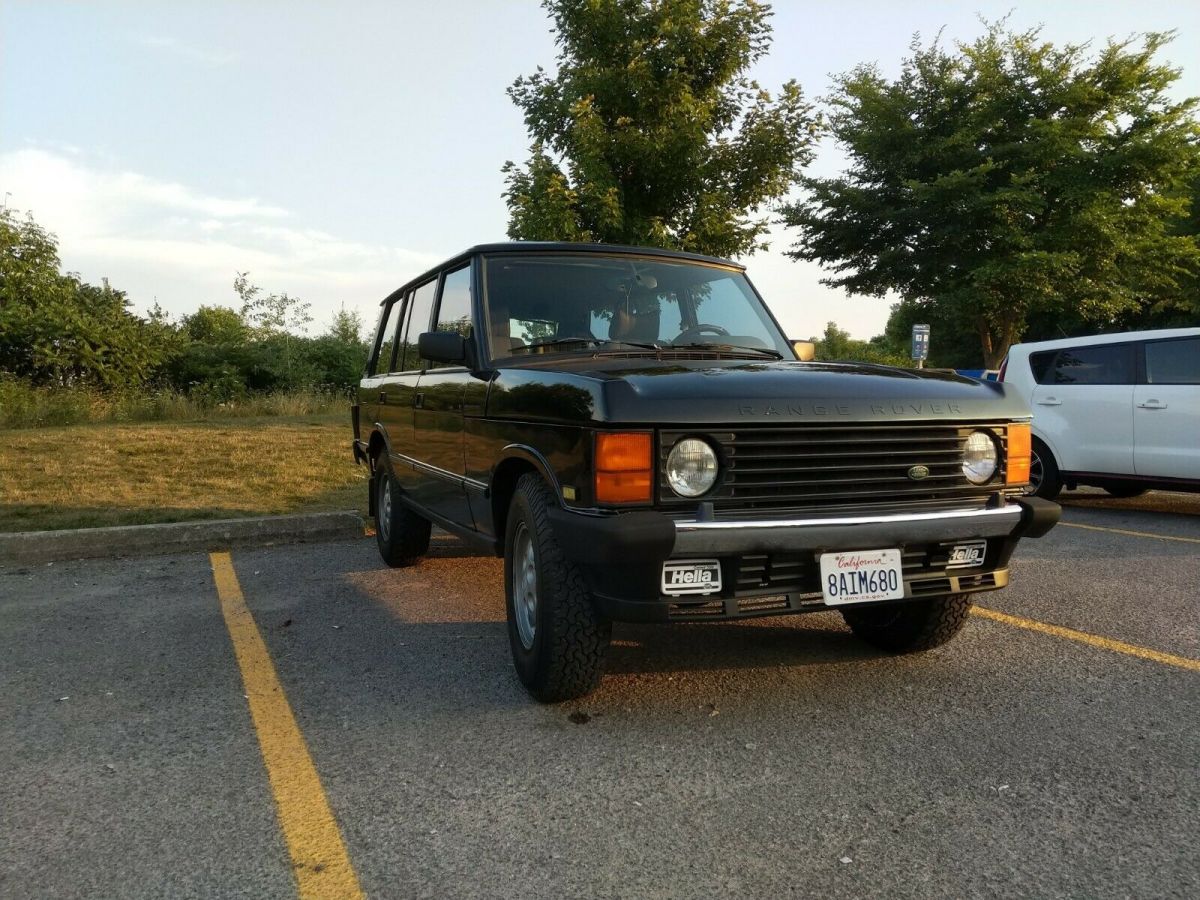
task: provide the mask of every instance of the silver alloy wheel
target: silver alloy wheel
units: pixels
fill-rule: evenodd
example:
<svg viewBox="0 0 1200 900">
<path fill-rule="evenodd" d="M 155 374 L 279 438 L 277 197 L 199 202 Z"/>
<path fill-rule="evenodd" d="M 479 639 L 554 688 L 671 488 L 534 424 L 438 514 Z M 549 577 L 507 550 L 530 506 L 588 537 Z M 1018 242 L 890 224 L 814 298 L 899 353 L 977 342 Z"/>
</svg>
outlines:
<svg viewBox="0 0 1200 900">
<path fill-rule="evenodd" d="M 1027 495 L 1035 495 L 1040 488 L 1044 475 L 1044 465 L 1036 450 L 1032 450 L 1030 463 L 1029 484 L 1024 493 Z"/>
<path fill-rule="evenodd" d="M 525 650 L 531 650 L 535 639 L 538 600 L 536 562 L 534 546 L 531 534 L 525 522 L 519 522 L 513 542 L 512 559 L 512 588 L 513 608 L 518 634 Z"/>
<path fill-rule="evenodd" d="M 390 480 L 386 469 L 381 467 L 377 472 L 379 488 L 377 500 L 377 517 L 376 526 L 382 538 L 386 541 L 389 537 L 389 533 L 392 510 L 392 492 L 390 488 Z"/>
</svg>

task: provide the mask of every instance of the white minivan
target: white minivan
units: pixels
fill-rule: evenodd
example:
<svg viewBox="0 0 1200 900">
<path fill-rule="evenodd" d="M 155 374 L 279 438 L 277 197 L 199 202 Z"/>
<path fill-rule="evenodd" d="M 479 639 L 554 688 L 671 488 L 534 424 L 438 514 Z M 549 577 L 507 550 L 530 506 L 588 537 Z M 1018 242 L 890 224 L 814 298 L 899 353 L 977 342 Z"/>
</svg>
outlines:
<svg viewBox="0 0 1200 900">
<path fill-rule="evenodd" d="M 1114 496 L 1134 496 L 1150 489 L 1200 491 L 1200 328 L 1182 328 L 1075 338 L 1014 345 L 1001 368 L 999 379 L 1017 388 L 1033 409 L 1033 456 L 1031 462 L 1031 492 L 1052 499 L 1064 488 L 1083 484 L 1101 487 Z"/>
</svg>

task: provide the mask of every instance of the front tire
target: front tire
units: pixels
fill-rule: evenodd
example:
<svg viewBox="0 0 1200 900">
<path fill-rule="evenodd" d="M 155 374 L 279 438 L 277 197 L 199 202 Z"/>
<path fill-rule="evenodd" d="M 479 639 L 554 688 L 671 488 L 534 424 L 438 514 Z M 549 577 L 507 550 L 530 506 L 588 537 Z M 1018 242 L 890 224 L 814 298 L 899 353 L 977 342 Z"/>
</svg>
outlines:
<svg viewBox="0 0 1200 900">
<path fill-rule="evenodd" d="M 857 637 L 880 649 L 895 653 L 908 653 L 926 651 L 945 644 L 962 629 L 972 605 L 969 595 L 959 594 L 916 600 L 883 606 L 847 607 L 841 610 L 844 620 Z"/>
<path fill-rule="evenodd" d="M 411 566 L 427 553 L 431 534 L 431 523 L 401 503 L 401 488 L 391 469 L 385 450 L 376 460 L 374 477 L 376 534 L 378 548 L 382 558 L 387 565 L 398 568 Z"/>
<path fill-rule="evenodd" d="M 548 511 L 558 501 L 539 475 L 530 472 L 519 479 L 510 507 L 506 526 L 505 573 L 508 631 L 514 664 L 519 679 L 533 697 L 545 704 L 583 697 L 598 685 L 611 635 L 611 623 L 596 611 L 583 574 L 564 554 L 549 522 Z"/>
</svg>

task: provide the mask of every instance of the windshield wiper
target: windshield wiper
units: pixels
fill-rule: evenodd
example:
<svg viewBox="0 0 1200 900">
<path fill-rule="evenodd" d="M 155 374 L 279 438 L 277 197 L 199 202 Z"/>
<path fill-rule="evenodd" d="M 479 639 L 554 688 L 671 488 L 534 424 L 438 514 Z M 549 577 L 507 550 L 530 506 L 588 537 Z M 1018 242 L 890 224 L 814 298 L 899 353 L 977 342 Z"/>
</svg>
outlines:
<svg viewBox="0 0 1200 900">
<path fill-rule="evenodd" d="M 602 346 L 611 345 L 657 351 L 664 349 L 659 344 L 608 339 L 601 339 L 578 337 L 570 337 L 537 342 L 513 349 L 513 353 L 524 352 L 528 353 L 544 347 L 559 347 L 573 345 L 578 345 L 584 348 L 595 346 Z"/>
<path fill-rule="evenodd" d="M 593 339 L 578 337 L 573 337 L 539 341 L 521 346 L 512 348 L 512 353 L 527 352 L 532 352 L 540 348 L 573 345 L 582 345 L 585 347 L 598 342 Z"/>
<path fill-rule="evenodd" d="M 775 350 L 767 348 L 711 342 L 694 342 L 686 344 L 671 344 L 668 349 L 691 349 L 710 350 L 715 352 L 730 351 L 743 351 L 760 354 L 778 360 L 782 360 L 784 355 Z"/>
<path fill-rule="evenodd" d="M 662 351 L 665 347 L 657 343 L 653 343 L 610 339 L 605 340 L 597 340 L 596 344 L 613 345 L 624 347 L 630 347 L 647 350 L 656 351 Z"/>
</svg>

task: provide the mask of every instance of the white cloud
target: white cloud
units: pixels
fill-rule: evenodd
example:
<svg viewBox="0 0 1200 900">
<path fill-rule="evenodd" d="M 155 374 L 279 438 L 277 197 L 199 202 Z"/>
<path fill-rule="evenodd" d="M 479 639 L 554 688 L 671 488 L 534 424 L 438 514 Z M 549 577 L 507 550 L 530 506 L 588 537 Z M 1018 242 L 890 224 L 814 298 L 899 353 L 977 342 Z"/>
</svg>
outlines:
<svg viewBox="0 0 1200 900">
<path fill-rule="evenodd" d="M 173 37 L 160 35 L 141 34 L 132 36 L 132 41 L 142 47 L 176 57 L 210 66 L 221 66 L 230 64 L 236 60 L 236 56 L 231 53 L 215 51 L 184 43 Z"/>
<path fill-rule="evenodd" d="M 379 301 L 397 286 L 440 260 L 435 256 L 394 247 L 351 241 L 301 223 L 291 211 L 256 197 L 215 196 L 183 184 L 156 179 L 62 149 L 35 146 L 0 154 L 0 195 L 11 190 L 10 206 L 29 210 L 39 223 L 59 236 L 59 251 L 65 267 L 94 283 L 107 276 L 115 287 L 126 291 L 137 309 L 145 310 L 157 300 L 173 315 L 189 313 L 201 304 L 236 304 L 232 281 L 237 271 L 249 271 L 251 281 L 272 292 L 286 292 L 312 302 L 316 329 L 323 328 L 341 304 L 359 311 L 368 326 L 373 325 Z M 842 295 L 818 284 L 824 272 L 814 263 L 796 263 L 781 255 L 793 238 L 777 229 L 771 252 L 748 258 L 749 273 L 790 337 L 804 338 L 821 333 L 827 320 L 836 320 L 858 337 L 867 338 L 883 330 L 890 302 Z"/>
<path fill-rule="evenodd" d="M 378 302 L 395 287 L 439 260 L 430 255 L 398 248 L 354 242 L 296 223 L 288 210 L 253 197 L 217 197 L 184 185 L 126 171 L 115 171 L 75 157 L 39 148 L 25 148 L 0 155 L 0 192 L 11 191 L 10 207 L 28 210 L 39 223 L 57 235 L 64 267 L 95 283 L 106 276 L 116 288 L 125 290 L 137 309 L 145 310 L 157 300 L 174 316 L 190 312 L 201 304 L 235 304 L 232 282 L 237 271 L 249 271 L 251 281 L 270 291 L 284 291 L 312 302 L 316 328 L 323 327 L 340 305 L 359 310 L 367 324 L 373 324 Z"/>
</svg>

